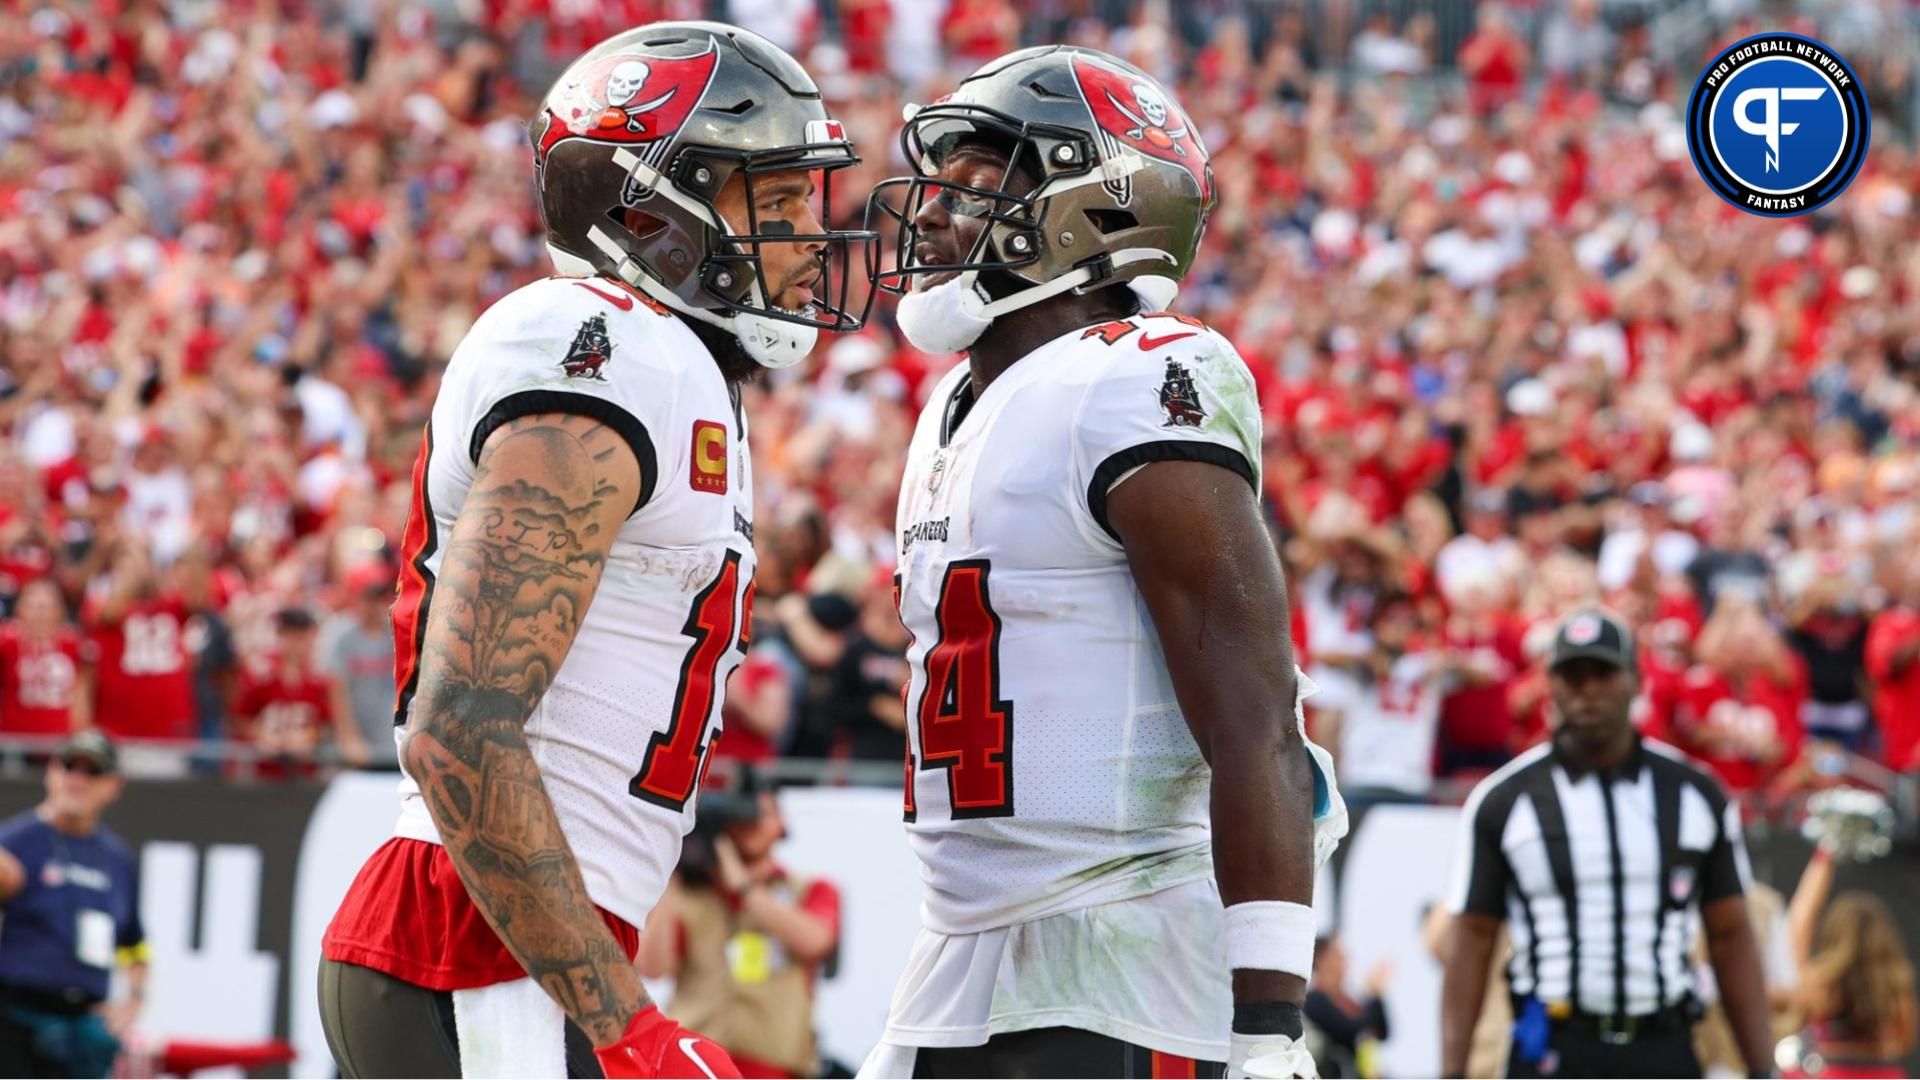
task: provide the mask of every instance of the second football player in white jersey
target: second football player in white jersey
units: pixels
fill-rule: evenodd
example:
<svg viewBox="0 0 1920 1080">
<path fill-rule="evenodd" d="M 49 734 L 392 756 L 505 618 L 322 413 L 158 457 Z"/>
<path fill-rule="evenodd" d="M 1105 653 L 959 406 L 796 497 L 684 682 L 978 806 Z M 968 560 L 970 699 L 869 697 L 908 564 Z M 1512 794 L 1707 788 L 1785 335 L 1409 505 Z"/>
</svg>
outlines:
<svg viewBox="0 0 1920 1080">
<path fill-rule="evenodd" d="M 1285 586 L 1259 502 L 1261 419 L 1250 374 L 1228 340 L 1195 320 L 1161 312 L 1191 265 L 1214 197 L 1205 149 L 1181 108 L 1146 74 L 1102 52 L 1044 46 L 989 62 L 948 97 L 909 116 L 902 144 L 921 175 L 884 184 L 869 206 L 897 219 L 901 329 L 922 350 L 968 354 L 936 387 L 912 437 L 899 503 L 898 585 L 901 616 L 911 632 L 906 817 L 925 883 L 924 928 L 896 990 L 884 1038 L 862 1076 L 1311 1075 L 1299 1018 L 1315 933 L 1310 900 L 1315 869 L 1346 829 L 1328 758 L 1304 738 L 1297 699 L 1311 688 L 1292 662 Z"/>
</svg>

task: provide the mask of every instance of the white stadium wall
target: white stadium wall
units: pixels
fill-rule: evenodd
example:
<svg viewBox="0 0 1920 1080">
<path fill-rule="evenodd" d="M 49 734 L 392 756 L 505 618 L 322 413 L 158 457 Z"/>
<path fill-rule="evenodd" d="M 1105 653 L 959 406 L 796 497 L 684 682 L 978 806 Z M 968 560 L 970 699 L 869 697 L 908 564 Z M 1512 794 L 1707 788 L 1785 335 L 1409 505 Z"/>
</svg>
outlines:
<svg viewBox="0 0 1920 1080">
<path fill-rule="evenodd" d="M 918 926 L 919 868 L 906 846 L 898 792 L 878 789 L 788 788 L 780 796 L 791 836 L 778 853 L 783 864 L 798 875 L 829 877 L 842 890 L 844 933 L 836 976 L 821 983 L 816 1011 L 823 1052 L 855 1067 L 882 1031 L 893 984 Z M 332 1063 L 321 1028 L 314 975 L 323 931 L 360 864 L 393 830 L 396 782 L 390 774 L 345 774 L 332 781 L 318 802 L 300 848 L 294 898 L 292 947 L 286 989 L 291 1002 L 289 1037 L 299 1052 L 293 1072 L 301 1076 L 331 1075 Z M 155 955 L 156 968 L 164 966 L 166 957 Z M 270 1027 L 251 1033 L 265 1038 Z"/>
<path fill-rule="evenodd" d="M 153 984 L 141 1029 L 154 1036 L 242 1042 L 285 1036 L 298 1050 L 293 1076 L 333 1076 L 316 1008 L 316 968 L 323 929 L 364 858 L 390 834 L 396 809 L 395 774 L 349 773 L 321 787 L 298 784 L 235 786 L 205 780 L 133 781 L 108 822 L 138 849 L 142 873 L 142 913 L 152 942 Z M 843 938 L 836 973 L 820 983 L 816 1021 L 824 1054 L 856 1067 L 882 1030 L 894 982 L 917 928 L 920 880 L 900 823 L 900 795 L 893 789 L 795 787 L 780 792 L 791 835 L 778 854 L 795 873 L 833 879 L 843 895 Z M 1316 894 L 1323 929 L 1339 924 L 1355 987 L 1377 960 L 1391 956 L 1396 966 L 1387 996 L 1393 1037 L 1381 1048 L 1386 1075 L 1433 1075 L 1438 1067 L 1438 965 L 1424 952 L 1421 914 L 1446 895 L 1456 841 L 1456 808 L 1387 805 L 1364 812 Z M 1807 855 L 1798 836 L 1756 825 L 1749 835 L 1760 876 L 1790 889 Z M 1911 860 L 1892 859 L 1850 869 L 1848 883 L 1888 896 L 1912 895 L 1920 880 Z M 0 779 L 0 817 L 32 806 L 42 795 L 38 776 Z"/>
<path fill-rule="evenodd" d="M 397 805 L 394 773 L 344 773 L 319 788 L 300 784 L 235 787 L 204 780 L 133 781 L 107 821 L 140 852 L 143 915 L 152 946 L 152 988 L 139 1028 L 150 1037 L 245 1043 L 285 1036 L 298 1052 L 289 1074 L 311 1078 L 336 1075 L 317 1013 L 316 972 L 324 929 L 364 858 L 391 834 Z M 887 788 L 787 788 L 779 794 L 790 834 L 778 854 L 797 875 L 829 877 L 843 892 L 843 935 L 836 972 L 820 983 L 816 1014 L 822 1053 L 856 1068 L 882 1031 L 894 983 L 918 927 L 919 872 L 901 826 L 899 793 Z M 1426 889 L 1438 896 L 1450 852 L 1439 839 L 1450 810 L 1400 808 L 1377 824 L 1363 819 L 1353 843 L 1355 852 L 1378 852 L 1346 871 L 1365 887 L 1347 886 L 1341 918 L 1377 928 L 1349 942 L 1359 962 L 1389 950 L 1405 957 L 1413 941 L 1413 918 L 1400 912 Z M 1430 1015 L 1436 983 L 1403 961 L 1394 984 L 1396 1040 L 1389 1046 L 1396 1069 L 1430 1074 L 1437 1063 Z M 37 778 L 0 780 L 0 817 L 31 806 L 42 794 Z M 1323 874 L 1315 905 L 1326 928 L 1336 913 L 1334 884 Z M 670 998 L 671 983 L 651 988 Z"/>
</svg>

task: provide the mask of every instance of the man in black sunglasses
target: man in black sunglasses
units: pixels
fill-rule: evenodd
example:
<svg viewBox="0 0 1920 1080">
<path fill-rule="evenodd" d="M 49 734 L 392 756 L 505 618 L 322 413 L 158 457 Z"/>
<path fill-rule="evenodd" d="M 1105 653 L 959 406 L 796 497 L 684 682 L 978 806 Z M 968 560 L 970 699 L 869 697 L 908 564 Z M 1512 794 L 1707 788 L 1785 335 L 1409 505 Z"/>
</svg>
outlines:
<svg viewBox="0 0 1920 1080">
<path fill-rule="evenodd" d="M 142 1005 L 146 971 L 146 943 L 138 915 L 138 888 L 132 849 L 100 820 L 122 791 L 115 747 L 104 735 L 92 730 L 76 733 L 61 745 L 46 769 L 46 800 L 0 824 L 0 1076 L 107 1076 L 119 1048 L 119 1038 Z M 128 996 L 108 1004 L 111 976 L 116 966 L 128 968 Z"/>
</svg>

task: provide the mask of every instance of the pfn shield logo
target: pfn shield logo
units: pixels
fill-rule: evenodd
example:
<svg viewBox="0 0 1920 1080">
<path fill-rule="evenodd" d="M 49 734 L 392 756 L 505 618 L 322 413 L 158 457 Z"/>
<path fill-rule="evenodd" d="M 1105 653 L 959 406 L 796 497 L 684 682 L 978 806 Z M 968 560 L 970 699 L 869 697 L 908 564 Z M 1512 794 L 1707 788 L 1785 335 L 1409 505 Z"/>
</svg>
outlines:
<svg viewBox="0 0 1920 1080">
<path fill-rule="evenodd" d="M 1699 174 L 1720 197 L 1746 211 L 1765 216 L 1785 217 L 1806 213 L 1835 199 L 1859 172 L 1868 144 L 1870 117 L 1863 89 L 1846 62 L 1817 40 L 1790 33 L 1768 33 L 1747 38 L 1727 48 L 1704 70 L 1689 102 L 1687 120 L 1689 148 Z"/>
<path fill-rule="evenodd" d="M 705 52 L 689 57 L 645 57 L 630 53 L 617 53 L 590 61 L 569 75 L 548 101 L 548 120 L 537 151 L 542 160 L 553 144 L 569 136 L 623 143 L 649 143 L 668 139 L 680 130 L 706 93 L 717 67 L 718 54 L 710 41 Z"/>
<path fill-rule="evenodd" d="M 1122 147 L 1185 168 L 1198 182 L 1203 200 L 1210 201 L 1212 196 L 1207 153 L 1189 119 L 1152 80 L 1114 68 L 1079 54 L 1072 58 L 1072 68 L 1084 99 L 1109 143 L 1109 151 Z"/>
</svg>

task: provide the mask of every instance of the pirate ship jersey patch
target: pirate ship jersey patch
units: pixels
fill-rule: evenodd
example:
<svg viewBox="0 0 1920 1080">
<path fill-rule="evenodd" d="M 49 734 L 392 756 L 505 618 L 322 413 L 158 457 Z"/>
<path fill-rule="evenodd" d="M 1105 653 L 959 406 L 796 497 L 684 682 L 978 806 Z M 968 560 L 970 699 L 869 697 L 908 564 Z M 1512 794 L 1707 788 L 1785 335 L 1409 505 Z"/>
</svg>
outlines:
<svg viewBox="0 0 1920 1080">
<path fill-rule="evenodd" d="M 595 314 L 582 323 L 560 365 L 567 377 L 588 378 L 605 381 L 603 368 L 611 360 L 612 344 L 608 335 L 605 315 Z"/>
<path fill-rule="evenodd" d="M 1159 405 L 1167 416 L 1161 427 L 1201 427 L 1208 414 L 1201 403 L 1191 372 L 1177 360 L 1168 359 L 1164 380 L 1158 392 Z"/>
</svg>

